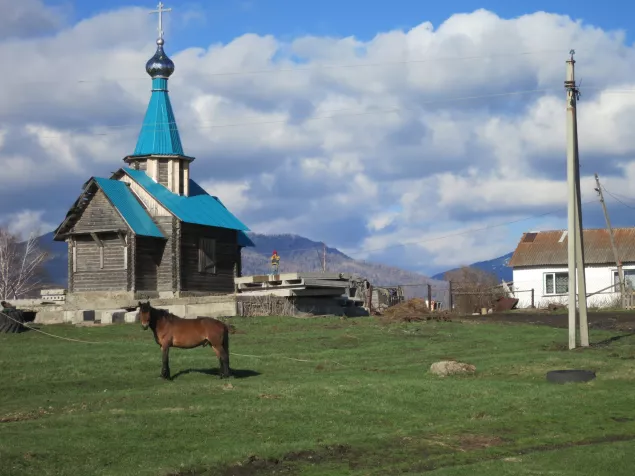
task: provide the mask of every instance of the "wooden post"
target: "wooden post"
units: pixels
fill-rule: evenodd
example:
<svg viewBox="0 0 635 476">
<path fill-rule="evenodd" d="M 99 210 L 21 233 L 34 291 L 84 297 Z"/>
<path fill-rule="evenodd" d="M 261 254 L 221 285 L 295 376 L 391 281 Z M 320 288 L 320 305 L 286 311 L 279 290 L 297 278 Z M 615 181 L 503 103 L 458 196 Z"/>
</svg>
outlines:
<svg viewBox="0 0 635 476">
<path fill-rule="evenodd" d="M 535 308 L 535 293 L 533 287 L 531 290 L 531 307 L 532 309 Z"/>
<path fill-rule="evenodd" d="M 77 272 L 77 247 L 75 237 L 72 237 L 72 269 L 73 273 Z"/>
<path fill-rule="evenodd" d="M 124 266 L 124 270 L 128 270 L 128 259 L 126 235 L 119 231 L 118 236 L 120 241 L 123 247 Z"/>
<path fill-rule="evenodd" d="M 452 280 L 448 281 L 449 291 L 449 297 L 448 301 L 449 309 L 451 312 L 453 308 L 453 297 Z"/>
<path fill-rule="evenodd" d="M 431 284 L 428 283 L 427 285 L 428 301 L 428 306 L 430 311 L 433 311 L 432 300 L 432 289 Z"/>
<path fill-rule="evenodd" d="M 130 270 L 129 269 L 130 283 L 130 289 L 129 289 L 132 293 L 136 293 L 136 278 L 137 268 L 136 264 L 137 254 L 137 240 L 135 234 L 131 234 L 129 242 L 130 256 L 129 264 Z"/>
<path fill-rule="evenodd" d="M 104 269 L 104 252 L 103 243 L 98 237 L 96 233 L 91 233 L 90 235 L 99 247 L 99 249 L 100 269 Z"/>
</svg>

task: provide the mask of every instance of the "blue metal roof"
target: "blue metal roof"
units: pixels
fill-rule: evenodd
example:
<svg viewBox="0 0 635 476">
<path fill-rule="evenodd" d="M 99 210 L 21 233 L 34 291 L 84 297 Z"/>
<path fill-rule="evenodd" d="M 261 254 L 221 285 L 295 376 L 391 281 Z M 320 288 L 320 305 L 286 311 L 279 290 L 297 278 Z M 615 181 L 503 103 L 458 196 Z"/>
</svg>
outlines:
<svg viewBox="0 0 635 476">
<path fill-rule="evenodd" d="M 152 91 L 150 100 L 143 123 L 133 155 L 135 156 L 152 155 L 184 155 L 182 144 L 168 93 L 166 78 L 152 78 Z"/>
<path fill-rule="evenodd" d="M 115 180 L 95 177 L 95 181 L 99 187 L 106 195 L 113 205 L 119 212 L 125 221 L 134 233 L 138 235 L 161 238 L 165 237 L 142 206 L 133 195 L 126 183 Z"/>
<path fill-rule="evenodd" d="M 246 233 L 242 231 L 238 231 L 238 244 L 239 246 L 248 247 L 254 247 L 256 246 Z"/>
<path fill-rule="evenodd" d="M 190 196 L 181 196 L 170 191 L 162 185 L 155 182 L 143 171 L 124 168 L 122 170 L 140 185 L 151 195 L 180 220 L 187 223 L 225 228 L 241 231 L 249 231 L 248 227 L 239 220 L 215 197 L 211 196 L 201 187 L 190 178 L 189 183 Z"/>
</svg>

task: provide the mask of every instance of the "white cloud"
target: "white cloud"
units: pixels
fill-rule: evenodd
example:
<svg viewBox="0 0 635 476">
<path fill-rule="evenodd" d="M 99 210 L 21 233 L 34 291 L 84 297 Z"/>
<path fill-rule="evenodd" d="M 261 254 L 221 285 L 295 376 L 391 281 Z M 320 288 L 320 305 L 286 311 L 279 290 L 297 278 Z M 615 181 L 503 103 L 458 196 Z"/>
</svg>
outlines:
<svg viewBox="0 0 635 476">
<path fill-rule="evenodd" d="M 456 14 L 437 27 L 421 18 L 419 25 L 407 31 L 378 32 L 373 39 L 300 37 L 288 42 L 247 32 L 227 44 L 197 45 L 174 52 L 168 31 L 165 48 L 177 66 L 170 82 L 170 92 L 186 153 L 196 157 L 191 176 L 218 197 L 254 231 L 298 233 L 364 256 L 427 271 L 488 258 L 513 249 L 519 236 L 504 229 L 443 238 L 439 237 L 565 207 L 565 107 L 563 81 L 568 50 L 577 49 L 576 73 L 585 79 L 578 113 L 584 200 L 594 198 L 593 172 L 599 172 L 607 188 L 628 197 L 635 174 L 635 137 L 628 128 L 635 118 L 635 68 L 635 48 L 626 44 L 623 32 L 607 32 L 563 16 L 540 12 L 507 20 L 483 9 L 467 14 Z M 58 223 L 91 175 L 106 175 L 122 165 L 121 159 L 133 150 L 149 97 L 150 79 L 144 74 L 145 61 L 154 53 L 155 20 L 142 9 L 127 8 L 100 14 L 56 31 L 45 39 L 15 35 L 0 41 L 0 62 L 13 74 L 0 76 L 0 164 L 6 184 L 0 188 L 0 216 L 23 208 L 48 210 L 47 221 Z M 611 207 L 615 225 L 632 223 L 626 207 Z M 367 253 L 361 252 L 414 240 L 422 244 Z M 604 226 L 592 208 L 586 226 Z M 563 227 L 566 222 L 552 219 L 543 223 Z M 497 94 L 520 91 L 534 92 L 493 97 Z M 4 7 L 16 13 L 16 1 Z"/>
<path fill-rule="evenodd" d="M 199 184 L 211 195 L 218 197 L 225 206 L 235 214 L 239 215 L 249 206 L 249 199 L 246 193 L 248 192 L 250 185 L 248 181 L 236 182 L 208 180 Z"/>
<path fill-rule="evenodd" d="M 45 5 L 42 0 L 21 0 L 17 2 L 14 0 L 0 0 L 0 11 L 2 11 L 2 15 L 0 15 L 0 40 L 7 38 L 23 38 L 50 33 L 56 30 L 62 26 L 64 20 L 63 9 Z"/>
<path fill-rule="evenodd" d="M 31 210 L 27 209 L 14 213 L 10 214 L 2 219 L 0 217 L 0 223 L 8 228 L 11 233 L 25 239 L 33 235 L 37 236 L 49 232 L 57 227 L 49 221 L 45 210 Z"/>
</svg>

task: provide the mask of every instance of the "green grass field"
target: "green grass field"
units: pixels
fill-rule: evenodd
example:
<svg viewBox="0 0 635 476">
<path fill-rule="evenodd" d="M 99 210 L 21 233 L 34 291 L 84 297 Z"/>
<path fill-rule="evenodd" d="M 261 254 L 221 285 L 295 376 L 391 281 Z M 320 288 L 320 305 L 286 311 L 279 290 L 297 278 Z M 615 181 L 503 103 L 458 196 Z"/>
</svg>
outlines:
<svg viewBox="0 0 635 476">
<path fill-rule="evenodd" d="M 383 326 L 374 318 L 346 319 L 238 318 L 232 321 L 240 332 L 231 336 L 232 355 L 231 364 L 238 378 L 220 381 L 214 373 L 218 363 L 210 347 L 171 351 L 172 383 L 160 380 L 161 354 L 150 332 L 135 324 L 98 327 L 45 326 L 41 329 L 64 337 L 112 343 L 92 344 L 63 341 L 33 332 L 16 335 L 0 335 L 0 474 L 5 475 L 329 475 L 431 474 L 440 475 L 633 475 L 635 462 L 635 336 L 626 336 L 602 346 L 573 351 L 564 350 L 568 331 L 541 326 L 432 322 Z M 597 371 L 597 380 L 583 384 L 553 385 L 544 380 L 548 369 L 581 368 Z M 431 363 L 448 357 L 468 362 L 477 366 L 476 375 L 440 378 L 428 373 Z M 619 334 L 591 330 L 593 343 Z"/>
</svg>

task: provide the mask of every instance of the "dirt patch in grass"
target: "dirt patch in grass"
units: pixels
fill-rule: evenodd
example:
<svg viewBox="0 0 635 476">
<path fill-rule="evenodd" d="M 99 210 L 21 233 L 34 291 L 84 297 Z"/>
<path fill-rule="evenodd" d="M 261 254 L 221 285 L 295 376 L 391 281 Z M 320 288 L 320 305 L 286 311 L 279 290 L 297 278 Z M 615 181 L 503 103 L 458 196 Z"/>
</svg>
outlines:
<svg viewBox="0 0 635 476">
<path fill-rule="evenodd" d="M 333 445 L 331 446 L 325 446 L 316 450 L 304 450 L 288 453 L 280 458 L 263 458 L 253 455 L 248 458 L 244 461 L 231 466 L 226 467 L 216 474 L 222 476 L 261 476 L 277 474 L 296 474 L 296 468 L 294 463 L 303 463 L 318 464 L 327 462 L 348 461 L 354 455 L 351 447 L 347 445 Z M 198 473 L 191 473 L 193 476 Z"/>
<path fill-rule="evenodd" d="M 485 435 L 475 435 L 470 434 L 466 435 L 461 435 L 458 439 L 458 444 L 461 450 L 470 451 L 487 448 L 495 446 L 499 446 L 507 443 L 503 439 L 495 436 Z"/>
<path fill-rule="evenodd" d="M 34 420 L 44 417 L 46 415 L 50 414 L 50 412 L 44 409 L 39 409 L 34 411 L 28 412 L 18 412 L 10 414 L 0 417 L 0 423 L 7 423 Z"/>
<path fill-rule="evenodd" d="M 362 367 L 361 370 L 363 371 L 379 373 L 388 373 L 389 371 L 390 370 L 377 368 L 366 367 Z"/>
<path fill-rule="evenodd" d="M 218 469 L 213 472 L 192 472 L 172 473 L 168 476 L 200 476 L 210 474 L 222 476 L 263 476 L 300 474 L 301 467 L 305 465 L 315 465 L 340 464 L 352 469 L 375 468 L 387 462 L 383 456 L 380 461 L 373 457 L 376 451 L 370 448 L 354 448 L 349 445 L 341 444 L 325 446 L 314 450 L 302 450 L 288 453 L 278 458 L 263 458 L 253 455 L 241 462 Z M 496 436 L 486 435 L 465 434 L 457 436 L 437 436 L 429 438 L 409 437 L 402 437 L 384 442 L 382 448 L 390 454 L 393 448 L 396 459 L 393 463 L 398 466 L 404 463 L 403 458 L 411 456 L 416 460 L 425 457 L 442 457 L 459 453 L 480 452 L 488 448 L 504 445 L 509 442 Z"/>
<path fill-rule="evenodd" d="M 375 468 L 379 465 L 386 464 L 384 456 L 379 461 L 372 457 L 377 451 L 369 448 L 354 448 L 349 445 L 340 444 L 326 446 L 313 450 L 302 450 L 288 453 L 279 458 L 263 458 L 253 455 L 241 462 L 223 468 L 211 473 L 202 472 L 170 473 L 175 476 L 201 476 L 207 474 L 216 474 L 222 476 L 262 476 L 292 474 L 299 474 L 302 465 L 337 464 L 342 464 L 351 469 Z M 491 447 L 503 445 L 509 443 L 498 436 L 466 434 L 452 437 L 445 437 L 441 436 L 430 438 L 404 437 L 384 442 L 382 448 L 390 453 L 390 448 L 394 448 L 397 458 L 394 462 L 396 466 L 403 463 L 402 459 L 410 454 L 413 458 L 420 459 L 424 457 L 441 457 L 454 454 L 481 451 Z"/>
<path fill-rule="evenodd" d="M 509 449 L 500 453 L 485 453 L 476 451 L 470 454 L 466 452 L 465 457 L 451 461 L 440 461 L 426 462 L 407 469 L 410 472 L 420 473 L 458 466 L 464 466 L 482 463 L 488 461 L 500 460 L 511 461 L 518 461 L 517 457 L 536 453 L 554 451 L 583 446 L 590 446 L 602 444 L 630 441 L 635 440 L 635 435 L 609 435 L 602 437 L 569 442 L 547 444 L 522 448 Z M 493 445 L 498 446 L 506 442 L 501 439 L 502 443 Z M 483 450 L 487 449 L 482 446 L 476 449 Z"/>
<path fill-rule="evenodd" d="M 269 394 L 263 394 L 265 393 L 261 394 L 258 397 L 262 399 L 278 399 L 283 398 L 279 395 Z"/>
</svg>

